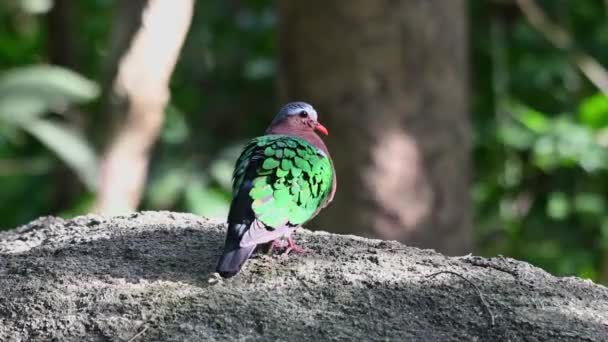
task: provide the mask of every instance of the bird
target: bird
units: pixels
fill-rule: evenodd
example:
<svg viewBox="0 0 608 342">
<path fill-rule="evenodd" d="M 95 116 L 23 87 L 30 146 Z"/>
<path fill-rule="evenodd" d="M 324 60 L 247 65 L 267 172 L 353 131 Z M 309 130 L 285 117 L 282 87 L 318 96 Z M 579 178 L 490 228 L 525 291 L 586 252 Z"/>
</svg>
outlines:
<svg viewBox="0 0 608 342">
<path fill-rule="evenodd" d="M 287 247 L 285 253 L 303 251 L 293 240 L 292 234 L 296 229 L 313 218 L 333 200 L 337 185 L 335 169 L 327 147 L 318 133 L 328 136 L 328 131 L 318 120 L 318 114 L 311 104 L 301 101 L 288 103 L 279 110 L 262 136 L 258 136 L 246 144 L 236 162 L 233 174 L 232 187 L 232 199 L 227 219 L 228 227 L 223 252 L 215 269 L 222 278 L 229 278 L 237 274 L 258 246 L 265 246 L 271 250 L 276 247 Z"/>
</svg>

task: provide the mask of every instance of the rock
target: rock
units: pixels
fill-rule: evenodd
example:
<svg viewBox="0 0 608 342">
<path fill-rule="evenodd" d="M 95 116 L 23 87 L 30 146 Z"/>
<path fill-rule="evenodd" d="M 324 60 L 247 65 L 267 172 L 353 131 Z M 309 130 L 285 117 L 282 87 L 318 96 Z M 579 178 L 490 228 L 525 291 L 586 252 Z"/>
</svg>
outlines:
<svg viewBox="0 0 608 342">
<path fill-rule="evenodd" d="M 163 212 L 144 212 L 137 215 L 107 218 L 91 215 L 68 220 L 43 218 L 10 232 L 0 233 L 0 341 L 127 341 L 135 336 L 135 341 L 221 341 L 225 340 L 304 341 L 608 341 L 608 288 L 573 277 L 563 278 L 555 277 L 526 263 L 507 258 L 447 257 L 430 250 L 421 250 L 392 242 L 300 230 L 295 238 L 313 253 L 299 256 L 259 256 L 249 261 L 239 275 L 225 281 L 212 272 L 223 245 L 225 224 L 191 215 Z"/>
</svg>

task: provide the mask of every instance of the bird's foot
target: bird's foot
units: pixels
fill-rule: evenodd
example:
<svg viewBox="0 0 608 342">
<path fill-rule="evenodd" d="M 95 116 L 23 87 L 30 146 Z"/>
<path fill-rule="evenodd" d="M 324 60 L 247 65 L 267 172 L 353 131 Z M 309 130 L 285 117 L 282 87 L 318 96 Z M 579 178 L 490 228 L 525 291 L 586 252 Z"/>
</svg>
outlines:
<svg viewBox="0 0 608 342">
<path fill-rule="evenodd" d="M 299 246 L 295 243 L 294 239 L 290 236 L 287 240 L 287 248 L 283 254 L 288 255 L 289 253 L 298 254 L 307 254 L 311 252 L 311 250 L 306 249 Z"/>
<path fill-rule="evenodd" d="M 272 254 L 274 251 L 283 256 L 286 256 L 290 254 L 307 254 L 313 251 L 301 247 L 297 245 L 292 237 L 288 237 L 287 239 L 278 239 L 271 242 L 267 252 L 268 254 Z"/>
<path fill-rule="evenodd" d="M 267 252 L 268 254 L 272 254 L 275 250 L 279 251 L 283 251 L 285 254 L 284 249 L 285 251 L 288 247 L 288 242 L 283 240 L 284 239 L 276 239 L 278 240 L 274 240 L 271 242 Z"/>
</svg>

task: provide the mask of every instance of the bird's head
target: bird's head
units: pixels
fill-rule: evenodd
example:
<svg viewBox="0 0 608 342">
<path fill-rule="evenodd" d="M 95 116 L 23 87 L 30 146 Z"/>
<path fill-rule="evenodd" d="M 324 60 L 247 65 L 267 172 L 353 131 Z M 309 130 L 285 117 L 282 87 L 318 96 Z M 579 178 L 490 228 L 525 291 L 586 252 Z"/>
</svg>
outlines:
<svg viewBox="0 0 608 342">
<path fill-rule="evenodd" d="M 323 125 L 318 122 L 318 116 L 316 111 L 310 104 L 303 102 L 291 102 L 282 107 L 273 120 L 270 126 L 281 125 L 289 127 L 295 130 L 307 130 L 309 129 L 328 136 L 328 131 Z"/>
</svg>

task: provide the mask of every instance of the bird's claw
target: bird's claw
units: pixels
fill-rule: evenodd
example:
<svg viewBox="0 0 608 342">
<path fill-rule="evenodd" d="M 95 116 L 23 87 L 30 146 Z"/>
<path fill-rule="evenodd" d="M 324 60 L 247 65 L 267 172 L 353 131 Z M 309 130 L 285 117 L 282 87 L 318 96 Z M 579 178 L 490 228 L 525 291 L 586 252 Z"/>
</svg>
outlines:
<svg viewBox="0 0 608 342">
<path fill-rule="evenodd" d="M 292 237 L 289 237 L 287 241 L 287 248 L 285 252 L 284 251 L 284 255 L 288 255 L 289 253 L 298 254 L 306 254 L 312 252 L 309 250 L 301 247 L 297 245 Z"/>
<path fill-rule="evenodd" d="M 271 244 L 268 253 L 270 254 L 276 250 L 284 250 L 279 254 L 286 256 L 291 253 L 292 254 L 306 254 L 312 252 L 309 250 L 301 247 L 297 245 L 292 237 L 288 237 L 286 241 L 282 239 L 274 240 Z"/>
</svg>

